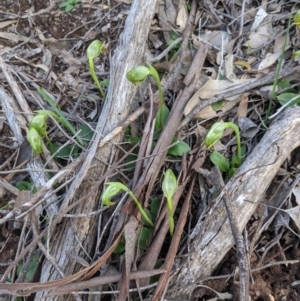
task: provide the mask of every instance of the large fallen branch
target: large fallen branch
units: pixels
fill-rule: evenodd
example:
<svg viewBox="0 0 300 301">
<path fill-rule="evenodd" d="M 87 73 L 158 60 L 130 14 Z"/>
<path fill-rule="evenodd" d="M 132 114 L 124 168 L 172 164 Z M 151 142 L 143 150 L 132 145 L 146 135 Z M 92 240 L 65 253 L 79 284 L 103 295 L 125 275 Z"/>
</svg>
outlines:
<svg viewBox="0 0 300 301">
<path fill-rule="evenodd" d="M 131 102 L 135 93 L 133 85 L 126 80 L 126 72 L 134 66 L 142 62 L 151 21 L 153 17 L 155 6 L 157 1 L 139 0 L 132 3 L 131 9 L 126 21 L 125 28 L 117 48 L 111 61 L 110 84 L 108 93 L 96 130 L 96 134 L 92 145 L 88 155 L 61 206 L 61 210 L 67 207 L 71 202 L 81 198 L 89 193 L 97 180 L 103 175 L 107 165 L 114 156 L 117 150 L 114 145 L 120 142 L 123 137 L 119 134 L 112 142 L 98 149 L 99 142 L 103 136 L 109 133 L 126 118 L 129 113 L 131 106 Z M 84 254 L 83 249 L 90 254 L 95 242 L 97 224 L 94 217 L 86 216 L 88 217 L 78 218 L 71 220 L 64 220 L 56 236 L 51 249 L 51 254 L 55 259 L 63 272 L 65 276 L 73 274 L 78 268 L 75 261 L 66 256 L 67 251 L 76 254 Z M 97 208 L 99 201 L 99 192 L 96 188 L 94 194 L 86 198 L 84 202 L 77 206 L 74 213 L 87 214 L 93 211 Z M 58 279 L 62 277 L 62 273 L 59 273 L 53 266 L 50 261 L 46 260 L 42 267 L 41 282 Z M 65 300 L 65 295 L 56 299 L 52 298 L 47 298 L 42 300 Z M 45 294 L 41 292 L 37 294 L 37 298 L 45 298 Z M 101 158 L 101 162 L 97 158 Z"/>
<path fill-rule="evenodd" d="M 205 220 L 199 220 L 192 233 L 190 238 L 191 240 L 190 251 L 188 255 L 188 260 L 184 260 L 181 264 L 179 269 L 174 272 L 168 292 L 168 297 L 179 299 L 184 298 L 188 299 L 195 288 L 200 278 L 210 275 L 233 245 L 234 243 L 226 211 L 222 199 L 225 193 L 229 196 L 238 224 L 239 231 L 242 231 L 257 207 L 256 203 L 260 202 L 265 192 L 284 160 L 290 155 L 291 151 L 300 145 L 299 135 L 300 135 L 300 107 L 292 107 L 283 112 L 273 123 L 259 144 L 255 148 L 242 166 L 224 188 L 218 197 L 214 200 L 214 204 L 207 213 Z"/>
</svg>

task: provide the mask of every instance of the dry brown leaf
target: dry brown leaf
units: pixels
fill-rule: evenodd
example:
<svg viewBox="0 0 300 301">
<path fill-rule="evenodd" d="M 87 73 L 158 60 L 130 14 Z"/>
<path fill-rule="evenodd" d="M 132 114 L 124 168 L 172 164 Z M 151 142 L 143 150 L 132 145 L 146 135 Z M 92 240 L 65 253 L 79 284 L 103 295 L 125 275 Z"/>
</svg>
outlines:
<svg viewBox="0 0 300 301">
<path fill-rule="evenodd" d="M 10 21 L 6 21 L 0 22 L 0 29 L 4 28 L 8 26 L 17 22 L 19 21 L 15 20 L 8 20 Z"/>
<path fill-rule="evenodd" d="M 174 25 L 176 20 L 177 14 L 176 8 L 175 7 L 172 1 L 173 0 L 166 0 L 165 3 L 166 1 L 165 9 L 166 15 L 169 23 Z"/>
<path fill-rule="evenodd" d="M 277 52 L 272 54 L 270 53 L 266 54 L 266 56 L 260 63 L 258 67 L 258 70 L 261 70 L 267 68 L 271 66 L 277 61 L 280 56 L 282 52 L 282 50 L 281 50 Z M 286 50 L 290 48 L 290 46 L 289 45 L 286 49 Z"/>
<path fill-rule="evenodd" d="M 24 42 L 28 42 L 36 44 L 38 43 L 38 41 L 29 37 L 24 36 L 17 34 L 12 33 L 0 32 L 0 38 L 6 39 L 7 40 L 11 40 L 16 42 L 20 41 Z"/>
<path fill-rule="evenodd" d="M 237 115 L 238 119 L 240 117 L 245 117 L 247 116 L 248 106 L 248 102 L 249 98 L 248 97 L 249 93 L 247 93 L 245 97 L 242 97 L 244 98 L 240 101 L 237 111 Z"/>
<path fill-rule="evenodd" d="M 236 77 L 233 71 L 233 56 L 232 54 L 228 54 L 225 58 L 225 62 L 224 66 L 225 72 L 225 76 L 228 80 L 232 82 Z"/>
<path fill-rule="evenodd" d="M 231 82 L 227 80 L 217 80 L 209 79 L 206 84 L 195 93 L 186 106 L 184 110 L 184 114 L 186 115 L 202 100 L 211 98 L 216 95 L 241 87 L 250 83 L 256 79 L 235 79 Z M 240 94 L 242 95 L 236 95 L 227 99 L 229 102 L 236 101 L 233 106 L 246 95 Z M 225 107 L 227 111 L 231 107 L 232 109 L 232 104 L 228 103 L 229 107 Z M 201 112 L 195 117 L 201 118 Z M 207 113 L 210 111 L 204 111 Z"/>
<path fill-rule="evenodd" d="M 259 130 L 259 127 L 250 119 L 246 117 L 240 117 L 238 120 L 238 124 L 241 131 L 241 136 L 247 138 L 252 138 L 256 135 Z"/>
<path fill-rule="evenodd" d="M 188 15 L 185 4 L 183 3 L 182 2 L 180 8 L 179 6 L 178 14 L 176 20 L 176 24 L 181 30 L 184 29 L 188 20 Z"/>
<path fill-rule="evenodd" d="M 266 15 L 262 13 L 263 9 L 261 9 L 260 8 L 261 14 L 257 14 L 256 20 L 257 18 L 257 22 L 254 22 L 253 27 L 252 25 L 250 36 L 249 34 L 249 39 L 245 44 L 246 47 L 255 48 L 253 49 L 260 47 L 266 43 L 271 37 L 273 33 L 272 20 L 272 16 Z M 261 17 L 265 16 L 263 19 Z"/>
<path fill-rule="evenodd" d="M 277 53 L 275 52 L 282 51 L 284 49 L 284 45 L 286 37 L 286 35 L 285 33 L 281 35 L 280 35 L 275 39 L 273 53 Z M 288 35 L 286 45 L 290 45 L 290 38 Z M 282 31 L 280 32 L 285 32 L 285 31 L 284 28 L 278 28 L 276 29 Z"/>
<path fill-rule="evenodd" d="M 213 30 L 215 31 L 206 30 L 204 34 L 200 37 L 200 39 L 205 41 L 211 45 L 218 49 L 222 49 L 220 48 L 223 47 L 223 52 L 226 52 L 229 43 L 232 39 L 231 35 L 228 33 L 224 31 L 219 31 Z"/>
<path fill-rule="evenodd" d="M 260 7 L 256 14 L 255 19 L 252 25 L 250 30 L 253 31 L 260 27 L 260 26 L 264 20 L 268 15 L 266 11 L 261 7 Z"/>
<path fill-rule="evenodd" d="M 244 67 L 249 71 L 251 70 L 251 64 L 250 66 L 249 62 L 245 61 L 236 61 L 232 64 Z"/>
</svg>

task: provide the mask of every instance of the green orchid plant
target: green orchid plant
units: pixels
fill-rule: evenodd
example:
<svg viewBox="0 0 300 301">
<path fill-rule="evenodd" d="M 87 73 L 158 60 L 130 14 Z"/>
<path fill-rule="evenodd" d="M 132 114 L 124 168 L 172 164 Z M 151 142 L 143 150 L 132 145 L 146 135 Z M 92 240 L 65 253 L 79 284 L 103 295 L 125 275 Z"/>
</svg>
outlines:
<svg viewBox="0 0 300 301">
<path fill-rule="evenodd" d="M 104 43 L 103 43 L 98 40 L 94 40 L 88 47 L 86 52 L 89 64 L 89 67 L 91 75 L 98 88 L 102 98 L 105 99 L 105 93 L 104 93 L 100 83 L 99 82 L 95 72 L 94 63 L 94 59 L 99 56 L 102 51 L 105 50 L 104 45 Z"/>
<path fill-rule="evenodd" d="M 157 72 L 154 67 L 150 64 L 146 63 L 147 67 L 145 66 L 139 66 L 135 67 L 128 72 L 126 76 L 129 81 L 135 85 L 138 85 L 145 81 L 148 76 L 152 76 L 155 80 L 158 88 L 159 96 L 159 109 L 156 116 L 156 125 L 155 123 L 156 130 L 161 130 L 163 127 L 169 114 L 169 110 L 167 106 L 165 105 L 162 88 L 159 76 Z"/>
<path fill-rule="evenodd" d="M 64 115 L 61 110 L 57 104 L 43 88 L 39 87 L 37 90 L 42 97 L 47 101 L 52 108 L 54 112 L 53 112 L 49 110 L 41 110 L 37 111 L 40 115 L 44 115 L 50 117 L 50 116 L 59 122 L 75 136 L 78 142 L 82 147 L 85 145 L 83 141 L 80 136 L 81 135 L 77 135 L 77 131 L 76 130 Z"/>
<path fill-rule="evenodd" d="M 26 138 L 30 145 L 35 155 L 39 155 L 46 149 L 43 142 L 43 138 L 45 138 L 50 146 L 52 145 L 47 133 L 47 125 L 46 121 L 48 117 L 51 117 L 61 124 L 73 133 L 76 134 L 76 131 L 70 123 L 65 118 L 62 118 L 55 113 L 49 110 L 38 110 L 34 112 L 37 113 L 31 120 L 29 123 L 29 127 L 28 132 Z M 77 138 L 81 146 L 85 145 L 84 144 L 81 138 L 78 136 Z"/>
<path fill-rule="evenodd" d="M 223 172 L 227 172 L 229 176 L 232 176 L 236 169 L 241 166 L 242 161 L 241 148 L 240 134 L 238 126 L 231 122 L 216 122 L 211 128 L 208 132 L 205 138 L 204 143 L 208 149 L 213 148 L 214 144 L 219 141 L 222 137 L 225 129 L 230 128 L 235 132 L 237 143 L 237 155 L 232 156 L 231 165 L 230 169 L 230 164 L 226 157 L 217 151 L 213 151 L 210 155 L 210 160 Z"/>
<path fill-rule="evenodd" d="M 133 200 L 138 208 L 141 214 L 145 220 L 149 225 L 153 227 L 154 225 L 153 223 L 147 215 L 145 211 L 142 207 L 140 203 L 131 190 L 125 185 L 119 182 L 108 182 L 106 188 L 102 194 L 101 198 L 102 202 L 105 206 L 113 206 L 115 203 L 111 201 L 111 198 L 117 194 L 121 191 L 123 191 L 129 194 L 129 195 Z"/>
<path fill-rule="evenodd" d="M 44 151 L 42 150 L 46 149 L 43 142 L 43 136 L 47 140 L 50 145 L 52 143 L 51 142 L 47 134 L 47 127 L 46 120 L 48 116 L 52 116 L 55 120 L 60 120 L 59 116 L 58 116 L 54 113 L 52 111 L 44 110 L 39 110 L 35 113 L 39 113 L 33 117 L 29 123 L 29 127 L 28 132 L 26 138 L 30 145 L 35 155 L 39 155 Z"/>
<path fill-rule="evenodd" d="M 173 213 L 174 215 L 173 208 L 173 203 L 172 199 L 174 195 L 178 188 L 178 182 L 172 170 L 171 169 L 167 169 L 163 180 L 162 187 L 163 192 L 166 199 L 169 213 L 169 221 L 170 235 L 173 236 L 174 232 L 174 222 Z"/>
</svg>

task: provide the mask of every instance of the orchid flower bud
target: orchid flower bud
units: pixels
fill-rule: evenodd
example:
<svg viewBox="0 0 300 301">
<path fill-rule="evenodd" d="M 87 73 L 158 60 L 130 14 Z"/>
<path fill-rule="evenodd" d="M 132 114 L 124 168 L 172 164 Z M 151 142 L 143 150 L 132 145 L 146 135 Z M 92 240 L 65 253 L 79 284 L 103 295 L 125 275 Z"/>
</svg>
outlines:
<svg viewBox="0 0 300 301">
<path fill-rule="evenodd" d="M 135 85 L 137 85 L 141 83 L 150 75 L 150 69 L 144 66 L 137 66 L 129 71 L 126 76 L 129 81 Z"/>
<path fill-rule="evenodd" d="M 29 129 L 26 137 L 32 149 L 34 154 L 39 155 L 42 153 L 43 149 L 43 142 L 41 137 L 37 130 L 34 128 L 33 127 L 29 128 Z"/>
<path fill-rule="evenodd" d="M 178 188 L 178 183 L 176 178 L 172 170 L 168 169 L 165 173 L 165 176 L 162 184 L 162 188 L 165 198 L 166 196 L 169 215 L 169 224 L 170 232 L 171 236 L 173 236 L 174 230 L 173 208 L 173 203 L 172 198 Z"/>
<path fill-rule="evenodd" d="M 98 40 L 95 40 L 88 46 L 87 51 L 87 58 L 90 60 L 92 60 L 100 55 L 101 52 L 104 47 L 104 44 Z"/>
<path fill-rule="evenodd" d="M 205 140 L 204 142 L 207 148 L 211 148 L 214 144 L 220 140 L 223 134 L 225 129 L 228 127 L 227 124 L 228 123 L 220 122 L 216 122 L 211 128 L 208 132 L 205 138 Z"/>
<path fill-rule="evenodd" d="M 172 170 L 170 169 L 169 169 L 165 172 L 165 176 L 162 185 L 162 189 L 165 197 L 168 198 L 172 198 L 178 188 L 178 185 L 177 180 Z"/>
</svg>

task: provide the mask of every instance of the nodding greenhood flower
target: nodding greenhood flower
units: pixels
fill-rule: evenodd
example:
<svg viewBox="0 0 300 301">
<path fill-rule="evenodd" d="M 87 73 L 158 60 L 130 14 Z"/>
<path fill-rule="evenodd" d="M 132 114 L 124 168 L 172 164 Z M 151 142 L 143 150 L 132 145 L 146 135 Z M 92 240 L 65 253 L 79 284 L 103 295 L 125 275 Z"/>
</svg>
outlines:
<svg viewBox="0 0 300 301">
<path fill-rule="evenodd" d="M 156 116 L 156 120 L 155 127 L 157 130 L 161 130 L 163 126 L 166 119 L 163 115 L 169 113 L 168 109 L 165 105 L 162 88 L 159 76 L 156 70 L 151 64 L 147 63 L 146 62 L 147 67 L 143 66 L 143 65 L 135 67 L 129 71 L 128 72 L 126 76 L 129 81 L 135 85 L 139 85 L 140 83 L 144 82 L 149 75 L 153 77 L 155 80 L 158 88 L 159 96 L 159 109 Z"/>
<path fill-rule="evenodd" d="M 37 130 L 34 128 L 33 127 L 29 128 L 29 129 L 26 137 L 32 149 L 34 154 L 36 155 L 40 155 L 43 151 L 43 142 L 41 137 Z"/>
<path fill-rule="evenodd" d="M 102 199 L 102 203 L 106 206 L 113 206 L 115 203 L 111 201 L 111 198 L 118 194 L 120 192 L 121 188 L 117 187 L 119 186 L 114 185 L 114 182 L 109 182 L 111 183 L 107 183 L 107 187 L 106 188 L 102 194 L 101 199 Z"/>
<path fill-rule="evenodd" d="M 93 60 L 98 56 L 99 56 L 102 50 L 105 50 L 104 45 L 103 43 L 98 40 L 94 40 L 88 47 L 86 52 L 89 64 L 90 72 L 93 79 L 96 84 L 103 99 L 105 98 L 105 95 L 101 86 L 96 75 L 95 71 L 94 64 Z"/>
<path fill-rule="evenodd" d="M 126 76 L 126 77 L 129 81 L 135 85 L 139 85 L 141 83 L 146 80 L 146 79 L 150 74 L 150 69 L 144 66 L 137 66 L 129 71 Z"/>
<path fill-rule="evenodd" d="M 90 59 L 94 59 L 99 56 L 102 50 L 104 50 L 104 43 L 98 40 L 95 40 L 88 46 L 87 51 L 87 58 Z"/>
<path fill-rule="evenodd" d="M 46 118 L 47 116 L 39 114 L 38 114 L 31 119 L 29 123 L 29 128 L 35 128 L 39 134 L 43 136 L 47 135 L 46 130 L 47 125 L 46 124 Z"/>
<path fill-rule="evenodd" d="M 172 198 L 178 188 L 178 182 L 172 170 L 168 169 L 165 173 L 165 176 L 162 184 L 162 188 L 165 198 L 166 196 L 169 215 L 169 223 L 170 233 L 172 237 L 174 232 L 174 227 L 173 208 L 173 203 Z"/>
<path fill-rule="evenodd" d="M 204 142 L 207 148 L 211 148 L 214 144 L 220 140 L 223 134 L 225 129 L 228 127 L 227 123 L 221 122 L 215 122 L 217 123 L 213 124 L 211 128 L 208 132 L 205 138 L 205 140 Z"/>
<path fill-rule="evenodd" d="M 153 227 L 154 225 L 153 223 L 147 215 L 145 211 L 142 207 L 140 203 L 135 196 L 131 190 L 125 185 L 119 182 L 107 182 L 107 187 L 104 191 L 101 197 L 102 201 L 103 204 L 107 206 L 111 206 L 115 204 L 116 203 L 111 202 L 111 198 L 121 191 L 121 190 L 128 193 L 135 203 L 139 210 L 141 214 L 148 223 L 150 225 Z"/>
</svg>

